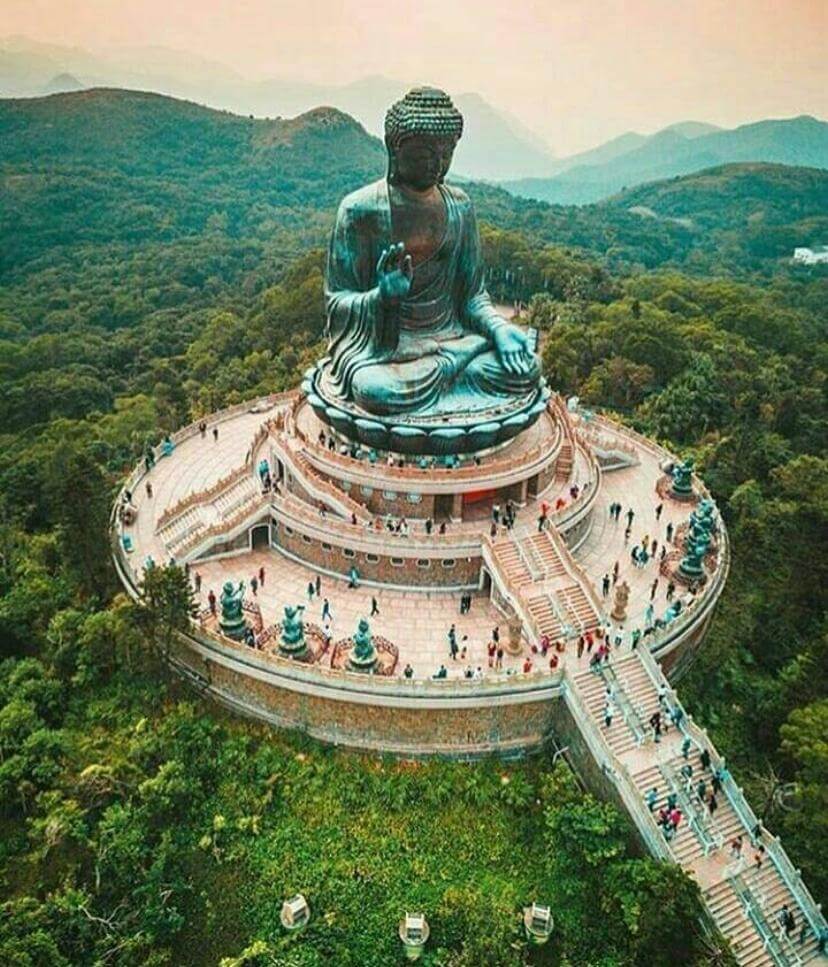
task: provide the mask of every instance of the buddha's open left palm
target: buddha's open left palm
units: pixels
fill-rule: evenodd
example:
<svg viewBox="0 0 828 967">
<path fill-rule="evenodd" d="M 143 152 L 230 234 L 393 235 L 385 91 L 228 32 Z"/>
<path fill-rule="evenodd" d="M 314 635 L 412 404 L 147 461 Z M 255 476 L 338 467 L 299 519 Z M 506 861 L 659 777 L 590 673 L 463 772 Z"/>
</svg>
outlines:
<svg viewBox="0 0 828 967">
<path fill-rule="evenodd" d="M 494 329 L 492 336 L 498 356 L 505 369 L 509 372 L 518 375 L 524 375 L 530 372 L 533 362 L 533 355 L 529 338 L 517 327 L 512 324 L 508 323 Z"/>
</svg>

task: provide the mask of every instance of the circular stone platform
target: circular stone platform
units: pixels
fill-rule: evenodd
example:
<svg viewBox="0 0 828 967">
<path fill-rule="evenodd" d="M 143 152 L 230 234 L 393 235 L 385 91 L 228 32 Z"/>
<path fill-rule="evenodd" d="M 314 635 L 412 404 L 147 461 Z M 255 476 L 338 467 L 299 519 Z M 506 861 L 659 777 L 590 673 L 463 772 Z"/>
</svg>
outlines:
<svg viewBox="0 0 828 967">
<path fill-rule="evenodd" d="M 681 673 L 700 642 L 726 577 L 728 556 L 726 531 L 720 527 L 717 555 L 705 560 L 706 579 L 695 595 L 680 585 L 681 614 L 672 616 L 658 554 L 642 569 L 633 564 L 629 550 L 645 537 L 663 544 L 668 523 L 678 535 L 692 507 L 660 497 L 656 487 L 669 454 L 633 432 L 609 422 L 569 413 L 563 399 L 552 395 L 533 425 L 500 446 L 460 458 L 452 468 L 354 444 L 325 425 L 302 394 L 290 393 L 242 404 L 209 417 L 203 438 L 196 423 L 173 436 L 174 449 L 147 472 L 139 466 L 125 485 L 131 496 L 130 514 L 113 513 L 113 556 L 127 591 L 138 596 L 144 567 L 173 561 L 188 568 L 203 610 L 225 581 L 246 581 L 246 603 L 261 617 L 255 647 L 224 639 L 207 619 L 182 636 L 173 664 L 224 704 L 268 721 L 297 726 L 328 740 L 390 750 L 524 748 L 541 740 L 549 726 L 550 698 L 560 695 L 563 678 L 585 664 L 577 655 L 577 637 L 602 629 L 625 652 L 635 630 L 672 676 Z M 280 656 L 271 633 L 287 604 L 306 604 L 305 619 L 338 643 L 366 616 L 375 635 L 397 652 L 391 676 L 350 672 L 339 648 L 314 648 L 303 663 Z M 616 627 L 608 617 L 615 599 L 602 586 L 618 561 L 618 580 L 631 588 L 623 625 Z M 509 625 L 521 630 L 515 655 L 506 647 Z M 543 638 L 564 647 L 542 655 Z M 623 506 L 619 522 L 607 512 L 616 501 Z M 499 661 L 492 644 L 496 629 L 503 651 Z M 512 528 L 503 526 L 508 507 L 515 511 Z M 448 638 L 453 625 L 457 649 L 453 659 Z M 671 565 L 681 545 L 666 545 Z M 628 510 L 633 512 L 630 534 L 625 536 Z"/>
</svg>

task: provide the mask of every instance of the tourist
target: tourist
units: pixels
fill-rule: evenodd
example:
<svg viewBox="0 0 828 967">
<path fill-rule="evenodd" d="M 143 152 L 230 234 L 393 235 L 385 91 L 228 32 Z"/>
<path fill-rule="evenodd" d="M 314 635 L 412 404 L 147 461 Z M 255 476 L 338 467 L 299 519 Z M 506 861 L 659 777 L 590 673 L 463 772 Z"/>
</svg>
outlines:
<svg viewBox="0 0 828 967">
<path fill-rule="evenodd" d="M 496 653 L 496 662 L 495 669 L 498 671 L 502 670 L 503 664 L 504 651 L 502 647 L 498 646 Z"/>
<path fill-rule="evenodd" d="M 702 802 L 704 802 L 707 790 L 705 779 L 701 778 L 698 782 L 696 786 L 696 792 L 698 799 Z"/>
<path fill-rule="evenodd" d="M 265 569 L 263 565 L 259 568 L 258 577 L 260 586 L 264 588 L 265 580 Z"/>
<path fill-rule="evenodd" d="M 321 577 L 317 573 L 315 580 L 315 592 L 318 598 L 321 594 Z"/>
<path fill-rule="evenodd" d="M 666 804 L 668 812 L 669 812 L 676 808 L 677 802 L 677 795 L 672 792 L 667 796 Z"/>
<path fill-rule="evenodd" d="M 372 595 L 371 600 L 371 608 L 370 617 L 378 616 L 380 613 L 376 597 Z"/>
<path fill-rule="evenodd" d="M 658 539 L 652 539 L 650 547 L 650 556 L 655 557 L 657 551 L 658 545 Z"/>
<path fill-rule="evenodd" d="M 460 656 L 460 660 L 465 662 L 467 655 L 467 648 L 465 644 L 461 647 Z M 464 642 L 468 636 L 464 636 L 463 638 Z"/>
<path fill-rule="evenodd" d="M 651 585 L 650 592 L 650 600 L 652 601 L 656 594 L 658 588 L 659 582 L 659 577 L 657 576 L 653 581 Z"/>
<path fill-rule="evenodd" d="M 645 628 L 649 629 L 653 627 L 654 619 L 654 608 L 651 601 L 647 606 L 645 610 L 645 614 L 644 618 L 645 624 Z"/>
<path fill-rule="evenodd" d="M 689 753 L 691 748 L 692 742 L 689 736 L 685 736 L 682 742 L 681 746 L 681 750 L 682 756 L 686 759 L 689 757 Z"/>
<path fill-rule="evenodd" d="M 592 631 L 588 630 L 585 635 L 586 646 L 586 650 L 588 654 L 590 653 L 594 644 L 594 637 Z"/>
<path fill-rule="evenodd" d="M 653 812 L 658 799 L 658 792 L 657 787 L 654 786 L 646 793 L 644 798 L 650 812 L 651 813 Z"/>
<path fill-rule="evenodd" d="M 616 584 L 619 576 L 619 562 L 617 559 L 613 566 L 612 575 L 612 584 L 613 588 Z"/>
<path fill-rule="evenodd" d="M 488 664 L 490 669 L 494 668 L 495 662 L 496 650 L 496 646 L 494 642 L 490 641 L 487 647 L 488 659 Z"/>
<path fill-rule="evenodd" d="M 651 716 L 649 720 L 649 724 L 653 730 L 653 738 L 656 743 L 660 742 L 662 727 L 661 714 L 660 710 L 656 710 Z"/>
<path fill-rule="evenodd" d="M 314 582 L 310 581 L 307 587 L 307 592 L 309 601 L 312 601 L 314 594 Z"/>
<path fill-rule="evenodd" d="M 672 722 L 676 728 L 680 728 L 680 726 L 684 716 L 684 711 L 682 707 L 677 705 L 671 709 L 669 714 Z"/>
<path fill-rule="evenodd" d="M 637 628 L 633 630 L 631 637 L 631 650 L 633 651 L 637 649 L 639 643 L 642 636 L 641 629 Z"/>
<path fill-rule="evenodd" d="M 251 647 L 255 647 L 255 636 L 253 630 L 250 626 L 246 626 L 244 634 L 244 638 L 245 644 Z"/>
<path fill-rule="evenodd" d="M 433 521 L 430 517 L 425 520 L 425 530 L 427 535 L 431 535 L 433 527 Z"/>
<path fill-rule="evenodd" d="M 613 709 L 610 703 L 606 703 L 604 707 L 604 717 L 605 727 L 608 728 L 611 726 L 613 714 Z"/>
<path fill-rule="evenodd" d="M 580 661 L 583 655 L 585 646 L 585 639 L 583 635 L 578 637 L 577 648 L 577 657 Z"/>
<path fill-rule="evenodd" d="M 477 666 L 474 673 L 473 678 L 478 681 L 483 679 L 483 671 L 481 666 Z"/>
<path fill-rule="evenodd" d="M 693 766 L 688 762 L 681 767 L 680 772 L 681 776 L 683 777 L 688 788 L 692 779 L 693 773 Z"/>
<path fill-rule="evenodd" d="M 700 762 L 702 769 L 706 771 L 710 768 L 711 761 L 711 757 L 708 748 L 703 748 L 700 753 Z"/>
<path fill-rule="evenodd" d="M 499 522 L 500 518 L 500 508 L 499 503 L 495 502 L 492 507 L 491 515 L 492 521 L 496 526 Z"/>
<path fill-rule="evenodd" d="M 666 601 L 672 601 L 675 593 L 675 584 L 671 579 L 667 585 L 666 594 Z"/>
<path fill-rule="evenodd" d="M 712 818 L 718 806 L 718 803 L 714 792 L 711 792 L 710 796 L 708 800 L 708 807 L 711 818 Z"/>
<path fill-rule="evenodd" d="M 531 657 L 527 656 L 523 664 L 523 673 L 527 674 L 531 672 L 533 667 Z"/>
<path fill-rule="evenodd" d="M 609 574 L 605 574 L 603 578 L 602 585 L 602 596 L 606 598 L 609 592 L 610 588 L 610 578 Z"/>
<path fill-rule="evenodd" d="M 624 543 L 626 544 L 629 539 L 631 532 L 631 526 L 627 526 L 625 529 L 624 534 Z"/>
<path fill-rule="evenodd" d="M 214 591 L 211 589 L 208 594 L 208 604 L 211 615 L 216 616 L 216 604 L 217 600 Z"/>
<path fill-rule="evenodd" d="M 626 515 L 627 523 L 629 528 L 631 528 L 633 521 L 635 517 L 635 513 L 633 509 L 629 508 Z"/>
<path fill-rule="evenodd" d="M 683 817 L 681 810 L 676 807 L 670 812 L 669 821 L 673 831 L 676 832 Z"/>
<path fill-rule="evenodd" d="M 673 536 L 674 532 L 674 526 L 672 522 L 668 522 L 665 535 L 667 543 L 672 543 Z"/>
<path fill-rule="evenodd" d="M 217 442 L 219 437 L 219 431 L 218 426 L 214 426 L 212 432 L 214 442 Z"/>
<path fill-rule="evenodd" d="M 145 484 L 145 489 L 147 498 L 150 499 L 153 497 L 153 490 L 151 482 L 148 479 Z"/>
<path fill-rule="evenodd" d="M 250 585 L 253 595 L 257 597 L 258 584 L 258 580 L 256 575 L 254 574 L 250 581 Z"/>
<path fill-rule="evenodd" d="M 538 518 L 538 532 L 542 532 L 545 528 L 547 523 L 547 515 L 542 511 Z"/>
<path fill-rule="evenodd" d="M 659 562 L 663 562 L 666 556 L 667 552 L 666 545 L 662 544 L 659 556 Z"/>
<path fill-rule="evenodd" d="M 763 844 L 759 844 L 756 848 L 756 851 L 754 855 L 754 868 L 757 872 L 761 869 L 764 862 L 765 854 L 765 848 Z"/>
<path fill-rule="evenodd" d="M 554 653 L 550 656 L 549 666 L 551 671 L 557 670 L 560 660 L 558 654 Z"/>
<path fill-rule="evenodd" d="M 497 524 L 493 521 L 490 528 L 490 537 L 493 541 L 497 536 Z"/>
<path fill-rule="evenodd" d="M 663 503 L 659 503 L 655 509 L 655 515 L 656 521 L 659 521 L 663 510 Z"/>
<path fill-rule="evenodd" d="M 637 567 L 639 566 L 639 555 L 640 553 L 638 545 L 632 547 L 630 554 L 632 564 Z"/>
<path fill-rule="evenodd" d="M 329 601 L 327 598 L 325 598 L 322 605 L 321 612 L 321 616 L 323 621 L 327 619 L 332 621 L 332 613 Z"/>
<path fill-rule="evenodd" d="M 458 647 L 456 635 L 456 629 L 454 624 L 452 624 L 447 634 L 449 645 L 451 659 L 456 661 L 458 652 Z"/>
<path fill-rule="evenodd" d="M 448 675 L 447 670 L 444 664 L 441 664 L 440 667 L 433 677 L 436 679 L 446 679 Z"/>
<path fill-rule="evenodd" d="M 464 679 L 471 680 L 473 676 L 473 671 L 470 665 L 467 665 L 464 671 Z"/>
<path fill-rule="evenodd" d="M 743 837 L 740 833 L 730 844 L 730 854 L 731 858 L 737 861 L 741 859 L 743 844 Z"/>
<path fill-rule="evenodd" d="M 204 439 L 206 436 L 207 426 L 206 422 L 202 420 L 199 424 L 199 430 L 201 438 Z"/>
<path fill-rule="evenodd" d="M 787 903 L 785 903 L 779 913 L 777 918 L 780 925 L 779 935 L 780 941 L 783 936 L 789 937 L 795 928 L 796 923 L 795 918 Z"/>
<path fill-rule="evenodd" d="M 323 635 L 325 639 L 326 647 L 330 644 L 332 637 L 332 620 L 329 614 L 329 616 L 323 619 Z"/>
<path fill-rule="evenodd" d="M 446 524 L 445 522 L 441 522 L 439 526 L 438 531 L 439 535 L 445 535 L 447 529 Z"/>
<path fill-rule="evenodd" d="M 492 640 L 498 645 L 500 641 L 499 626 L 495 626 L 492 631 Z"/>
<path fill-rule="evenodd" d="M 405 668 L 403 674 L 406 679 L 411 679 L 413 676 L 413 668 L 410 663 L 407 663 Z"/>
</svg>

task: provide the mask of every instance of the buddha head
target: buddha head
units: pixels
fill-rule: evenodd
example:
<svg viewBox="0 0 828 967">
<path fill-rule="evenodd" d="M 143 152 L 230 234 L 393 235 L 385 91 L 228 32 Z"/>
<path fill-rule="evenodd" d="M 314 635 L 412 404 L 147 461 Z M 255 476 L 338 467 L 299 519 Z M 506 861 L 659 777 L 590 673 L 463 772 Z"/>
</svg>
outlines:
<svg viewBox="0 0 828 967">
<path fill-rule="evenodd" d="M 389 183 L 407 185 L 419 191 L 424 191 L 442 182 L 449 169 L 454 150 L 463 130 L 463 118 L 447 94 L 435 88 L 421 87 L 413 89 L 387 111 L 385 122 L 385 140 L 389 159 L 387 176 Z"/>
</svg>

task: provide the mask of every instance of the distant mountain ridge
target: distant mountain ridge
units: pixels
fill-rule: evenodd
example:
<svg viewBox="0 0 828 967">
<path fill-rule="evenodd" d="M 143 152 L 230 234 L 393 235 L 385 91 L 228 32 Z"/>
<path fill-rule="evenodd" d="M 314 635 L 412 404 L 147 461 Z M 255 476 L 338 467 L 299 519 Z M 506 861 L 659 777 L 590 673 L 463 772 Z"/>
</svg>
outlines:
<svg viewBox="0 0 828 967">
<path fill-rule="evenodd" d="M 550 178 L 538 179 L 534 178 L 503 182 L 502 186 L 516 195 L 559 204 L 582 204 L 594 202 L 641 183 L 688 174 L 721 164 L 748 162 L 761 162 L 821 168 L 828 168 L 828 123 L 809 116 L 756 122 L 729 130 L 719 129 L 704 132 L 706 126 L 695 123 L 674 125 L 642 140 L 637 135 L 626 135 L 578 157 L 578 162 Z"/>
<path fill-rule="evenodd" d="M 35 43 L 19 37 L 0 40 L 0 96 L 31 97 L 66 89 L 109 87 L 148 90 L 259 118 L 295 117 L 321 105 L 330 105 L 354 117 L 372 134 L 381 135 L 386 108 L 414 85 L 382 76 L 371 76 L 343 85 L 322 85 L 281 78 L 250 81 L 223 66 L 190 54 L 157 47 L 120 49 L 117 61 L 78 49 Z M 554 156 L 546 143 L 508 112 L 494 107 L 478 94 L 466 92 L 452 96 L 465 117 L 465 132 L 455 155 L 455 170 L 470 177 L 491 180 L 546 174 L 554 165 Z M 75 85 L 54 86 L 52 78 L 70 76 Z"/>
<path fill-rule="evenodd" d="M 255 119 L 156 94 L 115 89 L 93 89 L 38 98 L 0 100 L 0 279 L 13 279 L 39 258 L 41 266 L 107 245 L 145 246 L 159 252 L 178 244 L 197 244 L 198 238 L 221 236 L 229 248 L 255 243 L 275 247 L 281 258 L 325 243 L 337 204 L 345 194 L 385 173 L 386 155 L 382 142 L 351 117 L 332 107 L 320 107 L 287 121 Z M 475 203 L 485 236 L 487 224 L 522 233 L 535 244 L 550 243 L 589 251 L 620 265 L 676 265 L 725 271 L 767 270 L 789 260 L 794 247 L 824 244 L 828 236 L 828 171 L 763 164 L 730 165 L 629 190 L 599 204 L 576 207 L 555 206 L 517 197 L 490 183 L 463 182 Z"/>
</svg>

